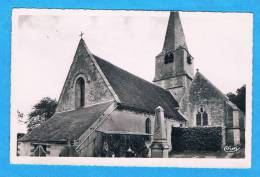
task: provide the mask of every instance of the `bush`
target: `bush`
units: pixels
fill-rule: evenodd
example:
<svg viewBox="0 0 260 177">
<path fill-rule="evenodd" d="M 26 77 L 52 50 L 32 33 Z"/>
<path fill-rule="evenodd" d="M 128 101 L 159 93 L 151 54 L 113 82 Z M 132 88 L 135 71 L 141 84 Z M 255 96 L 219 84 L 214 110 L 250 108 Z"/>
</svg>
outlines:
<svg viewBox="0 0 260 177">
<path fill-rule="evenodd" d="M 220 127 L 200 127 L 184 128 L 174 127 L 172 130 L 172 147 L 174 151 L 196 150 L 203 151 L 216 151 L 221 150 L 222 136 L 222 128 Z"/>
</svg>

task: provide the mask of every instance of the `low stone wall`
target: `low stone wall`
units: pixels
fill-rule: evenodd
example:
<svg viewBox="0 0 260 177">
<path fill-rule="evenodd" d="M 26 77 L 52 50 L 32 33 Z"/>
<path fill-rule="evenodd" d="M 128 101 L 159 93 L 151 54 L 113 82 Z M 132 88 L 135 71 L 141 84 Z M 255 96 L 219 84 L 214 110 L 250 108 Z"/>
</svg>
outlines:
<svg viewBox="0 0 260 177">
<path fill-rule="evenodd" d="M 222 138 L 222 128 L 220 127 L 193 127 L 185 128 L 177 127 L 173 127 L 172 130 L 172 149 L 175 151 L 195 150 L 212 151 L 216 151 L 221 150 Z"/>
</svg>

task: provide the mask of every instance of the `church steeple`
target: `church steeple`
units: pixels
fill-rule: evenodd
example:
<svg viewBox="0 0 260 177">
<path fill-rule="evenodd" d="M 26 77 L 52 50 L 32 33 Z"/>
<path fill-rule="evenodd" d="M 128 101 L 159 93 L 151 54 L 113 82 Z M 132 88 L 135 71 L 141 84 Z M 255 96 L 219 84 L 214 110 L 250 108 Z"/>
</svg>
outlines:
<svg viewBox="0 0 260 177">
<path fill-rule="evenodd" d="M 181 46 L 182 47 L 186 49 L 187 49 L 187 47 L 185 37 L 180 19 L 179 12 L 171 12 L 170 15 L 167 28 L 166 34 L 164 42 L 163 50 L 167 51 L 172 50 L 174 50 Z"/>
<path fill-rule="evenodd" d="M 179 14 L 179 12 L 171 12 L 169 19 L 163 47 L 162 52 L 156 57 L 155 72 L 154 83 L 160 86 L 165 89 L 170 91 L 177 101 L 179 101 L 183 95 L 185 91 L 189 86 L 194 76 L 194 64 L 193 58 L 189 52 L 186 42 L 184 33 Z"/>
</svg>

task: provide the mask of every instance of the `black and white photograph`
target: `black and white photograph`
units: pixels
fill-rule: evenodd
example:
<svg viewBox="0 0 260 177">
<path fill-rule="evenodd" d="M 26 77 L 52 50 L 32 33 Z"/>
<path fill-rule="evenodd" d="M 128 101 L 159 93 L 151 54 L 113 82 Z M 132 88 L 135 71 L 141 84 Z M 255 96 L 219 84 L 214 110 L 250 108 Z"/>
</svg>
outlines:
<svg viewBox="0 0 260 177">
<path fill-rule="evenodd" d="M 250 166 L 251 151 L 252 77 L 252 44 L 253 16 L 249 13 L 161 11 L 86 10 L 24 9 L 14 9 L 12 15 L 12 35 L 10 135 L 10 153 L 11 163 L 28 164 L 108 165 L 125 166 L 166 166 L 189 167 L 227 167 L 238 168 Z"/>
</svg>

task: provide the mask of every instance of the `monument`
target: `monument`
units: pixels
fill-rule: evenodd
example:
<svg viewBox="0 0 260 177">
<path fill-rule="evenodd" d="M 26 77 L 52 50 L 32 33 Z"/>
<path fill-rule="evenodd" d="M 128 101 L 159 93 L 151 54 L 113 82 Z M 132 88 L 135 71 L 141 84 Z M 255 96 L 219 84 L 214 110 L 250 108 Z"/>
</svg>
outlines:
<svg viewBox="0 0 260 177">
<path fill-rule="evenodd" d="M 164 109 L 160 106 L 155 109 L 155 119 L 154 130 L 154 134 L 153 141 L 150 147 L 151 149 L 151 157 L 154 158 L 168 158 L 169 146 L 167 142 L 166 135 L 166 131 L 164 113 Z"/>
</svg>

